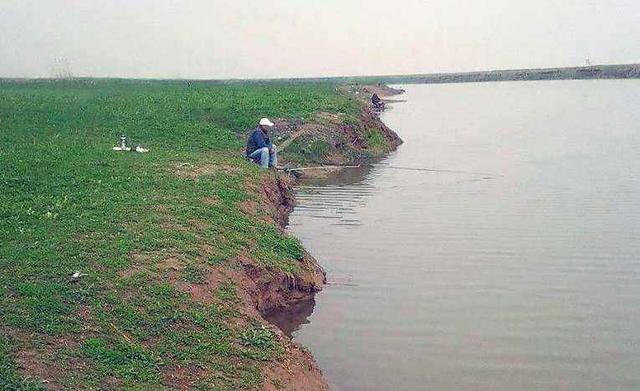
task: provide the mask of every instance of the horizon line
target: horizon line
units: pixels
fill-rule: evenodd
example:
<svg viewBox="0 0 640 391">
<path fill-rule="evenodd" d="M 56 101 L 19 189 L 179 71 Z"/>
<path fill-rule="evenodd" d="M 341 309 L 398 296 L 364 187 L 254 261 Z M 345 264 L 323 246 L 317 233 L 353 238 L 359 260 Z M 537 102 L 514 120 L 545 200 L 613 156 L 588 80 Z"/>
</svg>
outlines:
<svg viewBox="0 0 640 391">
<path fill-rule="evenodd" d="M 52 77 L 8 77 L 0 76 L 0 81 L 45 81 L 49 80 L 53 81 L 72 80 L 125 80 L 156 81 L 199 81 L 222 82 L 252 82 L 275 81 L 322 81 L 358 79 L 363 79 L 415 77 L 486 74 L 502 72 L 523 72 L 527 71 L 532 72 L 569 70 L 620 67 L 640 67 L 640 62 L 636 63 L 608 64 L 599 64 L 576 66 L 550 67 L 536 68 L 518 68 L 452 72 L 415 73 L 403 74 L 354 75 L 334 76 L 309 76 L 287 77 L 243 78 L 182 78 L 184 77 L 172 78 L 142 77 L 108 76 L 84 76 Z"/>
</svg>

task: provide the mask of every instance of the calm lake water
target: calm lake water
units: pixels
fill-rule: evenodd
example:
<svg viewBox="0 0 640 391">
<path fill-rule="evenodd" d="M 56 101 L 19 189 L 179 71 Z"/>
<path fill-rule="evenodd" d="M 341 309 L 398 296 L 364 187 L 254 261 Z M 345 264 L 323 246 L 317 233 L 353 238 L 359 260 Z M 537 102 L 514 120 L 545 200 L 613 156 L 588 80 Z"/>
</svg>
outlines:
<svg viewBox="0 0 640 391">
<path fill-rule="evenodd" d="M 299 186 L 297 207 L 291 217 L 290 232 L 296 235 L 327 270 L 329 285 L 317 296 L 315 308 L 301 308 L 301 325 L 293 334 L 296 340 L 310 348 L 331 384 L 342 390 L 640 390 L 640 81 L 575 81 L 402 86 L 408 91 L 382 118 L 406 143 L 395 153 L 366 170 L 350 171 L 326 184 Z"/>
</svg>

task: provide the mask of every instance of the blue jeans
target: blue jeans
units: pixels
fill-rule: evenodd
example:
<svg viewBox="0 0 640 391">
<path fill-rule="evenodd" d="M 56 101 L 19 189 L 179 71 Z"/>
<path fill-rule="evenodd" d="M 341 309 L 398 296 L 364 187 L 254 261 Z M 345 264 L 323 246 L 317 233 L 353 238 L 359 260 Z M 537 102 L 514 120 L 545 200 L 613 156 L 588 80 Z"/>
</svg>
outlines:
<svg viewBox="0 0 640 391">
<path fill-rule="evenodd" d="M 277 166 L 277 154 L 276 147 L 277 146 L 273 145 L 273 151 L 269 150 L 269 148 L 265 147 L 256 150 L 249 155 L 249 157 L 258 161 L 262 168 L 274 167 Z"/>
</svg>

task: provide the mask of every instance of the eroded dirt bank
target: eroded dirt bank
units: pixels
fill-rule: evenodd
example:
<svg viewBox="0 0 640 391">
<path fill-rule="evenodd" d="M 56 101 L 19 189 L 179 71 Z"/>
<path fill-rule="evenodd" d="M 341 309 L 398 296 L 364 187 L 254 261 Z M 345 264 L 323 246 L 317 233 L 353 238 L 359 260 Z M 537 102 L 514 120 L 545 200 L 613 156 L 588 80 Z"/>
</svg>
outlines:
<svg viewBox="0 0 640 391">
<path fill-rule="evenodd" d="M 382 97 L 403 93 L 385 86 L 365 86 L 349 92 L 357 91 L 364 96 L 362 114 L 358 125 L 346 125 L 334 116 L 322 114 L 310 124 L 297 126 L 284 121 L 279 121 L 280 129 L 287 126 L 292 133 L 303 131 L 309 135 L 323 133 L 324 137 L 342 138 L 346 133 L 351 141 L 348 145 L 333 145 L 334 151 L 320 159 L 319 164 L 360 164 L 371 158 L 379 157 L 397 148 L 402 142 L 399 136 L 379 119 L 379 112 L 370 107 L 365 100 L 373 90 Z M 267 270 L 250 262 L 244 263 L 243 285 L 249 299 L 262 317 L 276 311 L 287 313 L 287 309 L 301 302 L 312 300 L 315 295 L 326 282 L 326 275 L 315 259 L 306 250 L 300 261 L 300 269 L 297 273 L 289 274 Z M 271 373 L 277 373 L 279 378 L 287 379 L 285 388 L 299 390 L 321 390 L 328 389 L 328 385 L 315 361 L 310 353 L 291 340 L 278 329 L 278 334 L 287 347 L 287 354 L 284 361 L 269 366 L 265 374 L 268 378 Z M 290 176 L 274 174 L 263 186 L 263 200 L 273 208 L 272 214 L 280 229 L 284 230 L 288 222 L 288 218 L 295 205 L 293 194 L 294 179 Z M 380 149 L 369 149 L 363 134 L 373 131 L 380 133 L 381 139 Z M 306 175 L 322 176 L 322 171 L 308 171 Z M 265 382 L 266 389 L 272 389 Z"/>
<path fill-rule="evenodd" d="M 288 389 L 295 390 L 327 390 L 328 386 L 318 366 L 309 352 L 289 339 L 281 330 L 265 321 L 262 316 L 276 310 L 283 310 L 302 301 L 310 300 L 322 287 L 325 282 L 325 273 L 313 258 L 305 251 L 299 262 L 299 267 L 294 273 L 288 273 L 272 268 L 266 268 L 247 257 L 239 260 L 240 270 L 231 277 L 242 291 L 247 311 L 251 315 L 259 318 L 261 323 L 275 331 L 285 350 L 278 360 L 270 362 L 262 369 L 264 378 L 263 389 L 268 390 Z M 272 174 L 261 185 L 262 194 L 261 199 L 264 206 L 269 210 L 275 224 L 283 231 L 288 221 L 288 217 L 295 204 L 292 188 L 293 181 L 285 175 Z"/>
</svg>

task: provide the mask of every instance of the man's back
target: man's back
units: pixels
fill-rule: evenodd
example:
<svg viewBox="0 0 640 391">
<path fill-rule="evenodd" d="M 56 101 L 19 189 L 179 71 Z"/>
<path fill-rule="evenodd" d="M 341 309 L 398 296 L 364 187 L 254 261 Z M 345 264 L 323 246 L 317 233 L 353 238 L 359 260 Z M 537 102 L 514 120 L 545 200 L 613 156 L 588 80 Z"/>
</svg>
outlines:
<svg viewBox="0 0 640 391">
<path fill-rule="evenodd" d="M 246 155 L 248 156 L 256 150 L 264 147 L 271 148 L 271 143 L 268 137 L 257 127 L 251 134 L 247 140 L 246 149 Z"/>
</svg>

